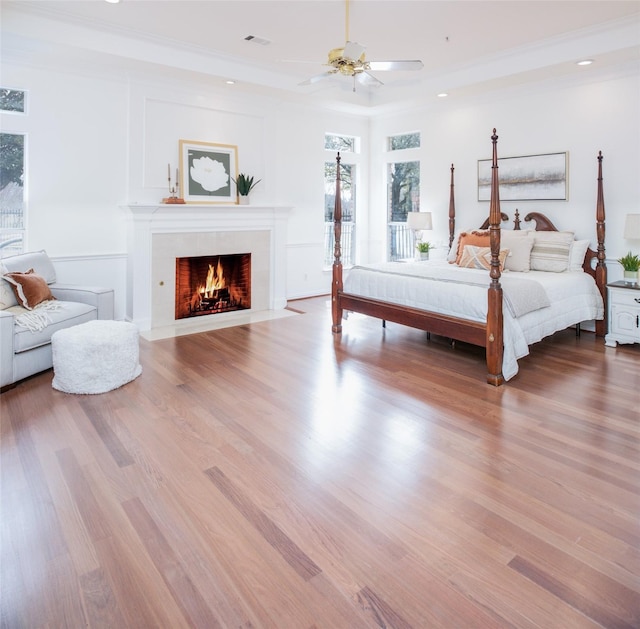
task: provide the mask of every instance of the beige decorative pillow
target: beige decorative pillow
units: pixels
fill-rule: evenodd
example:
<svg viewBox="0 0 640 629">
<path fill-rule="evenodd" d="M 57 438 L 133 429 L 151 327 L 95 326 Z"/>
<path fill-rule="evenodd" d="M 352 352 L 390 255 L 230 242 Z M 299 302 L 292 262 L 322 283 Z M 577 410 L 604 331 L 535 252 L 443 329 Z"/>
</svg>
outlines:
<svg viewBox="0 0 640 629">
<path fill-rule="evenodd" d="M 534 245 L 531 251 L 530 264 L 531 270 L 555 272 L 563 272 L 568 269 L 571 249 L 574 238 L 574 233 L 570 232 L 536 231 Z"/>
<path fill-rule="evenodd" d="M 583 265 L 590 242 L 589 240 L 576 240 L 572 243 L 568 271 L 583 271 Z"/>
<path fill-rule="evenodd" d="M 4 279 L 0 279 L 0 311 L 17 305 L 17 301 L 11 284 Z M 3 275 L 8 272 L 5 266 L 0 261 L 0 275 Z"/>
<path fill-rule="evenodd" d="M 510 253 L 505 262 L 505 269 L 509 271 L 528 272 L 530 269 L 530 257 L 534 242 L 534 232 L 530 230 L 501 230 L 501 238 L 500 245 L 501 249 L 509 249 Z"/>
<path fill-rule="evenodd" d="M 459 238 L 456 259 L 456 264 L 460 265 L 460 260 L 463 254 L 464 248 L 466 246 L 490 247 L 490 235 L 488 230 L 477 230 L 470 232 L 461 232 Z"/>
<path fill-rule="evenodd" d="M 33 269 L 31 269 L 25 273 L 6 273 L 2 278 L 11 284 L 19 305 L 31 310 L 36 306 L 44 301 L 55 299 L 52 294 L 44 278 L 35 273 Z"/>
<path fill-rule="evenodd" d="M 459 261 L 458 266 L 466 268 L 472 268 L 490 270 L 491 266 L 491 251 L 490 247 L 481 247 L 470 245 L 465 245 Z M 500 270 L 502 271 L 504 268 L 505 261 L 509 253 L 509 249 L 501 249 L 499 253 Z"/>
</svg>

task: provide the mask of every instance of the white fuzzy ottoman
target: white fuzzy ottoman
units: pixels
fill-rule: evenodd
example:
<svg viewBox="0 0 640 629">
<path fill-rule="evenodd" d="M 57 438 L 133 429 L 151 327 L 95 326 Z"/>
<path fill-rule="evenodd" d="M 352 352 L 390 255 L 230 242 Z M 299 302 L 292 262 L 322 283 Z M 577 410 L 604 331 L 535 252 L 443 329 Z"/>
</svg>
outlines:
<svg viewBox="0 0 640 629">
<path fill-rule="evenodd" d="M 55 332 L 51 338 L 54 375 L 52 383 L 53 388 L 67 393 L 84 394 L 98 394 L 113 390 L 131 381 L 140 375 L 142 368 L 139 362 L 139 331 L 135 324 L 119 321 L 95 320 Z"/>
</svg>

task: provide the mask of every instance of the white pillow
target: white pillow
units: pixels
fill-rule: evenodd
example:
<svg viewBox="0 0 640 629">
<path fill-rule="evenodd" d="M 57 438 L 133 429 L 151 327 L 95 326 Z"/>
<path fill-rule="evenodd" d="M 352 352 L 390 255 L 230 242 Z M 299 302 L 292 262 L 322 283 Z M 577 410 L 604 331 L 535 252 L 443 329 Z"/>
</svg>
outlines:
<svg viewBox="0 0 640 629">
<path fill-rule="evenodd" d="M 531 270 L 555 272 L 562 272 L 568 269 L 571 249 L 572 244 L 574 240 L 574 232 L 536 231 L 530 258 L 530 266 Z"/>
<path fill-rule="evenodd" d="M 3 278 L 1 276 L 8 272 L 8 269 L 0 262 L 0 311 L 18 305 L 18 303 L 14 292 L 10 284 Z"/>
<path fill-rule="evenodd" d="M 590 243 L 590 240 L 575 240 L 572 244 L 568 271 L 582 271 L 585 256 Z"/>
<path fill-rule="evenodd" d="M 473 230 L 457 230 L 454 232 L 454 236 L 451 247 L 447 256 L 447 261 L 450 263 L 455 263 L 457 258 L 458 244 L 460 233 L 465 232 L 463 231 L 469 232 Z"/>
<path fill-rule="evenodd" d="M 530 256 L 532 248 L 534 244 L 534 232 L 530 231 L 512 230 L 502 230 L 501 231 L 501 238 L 500 249 L 509 249 L 510 253 L 505 262 L 505 270 L 513 271 L 528 272 L 530 269 Z"/>
</svg>

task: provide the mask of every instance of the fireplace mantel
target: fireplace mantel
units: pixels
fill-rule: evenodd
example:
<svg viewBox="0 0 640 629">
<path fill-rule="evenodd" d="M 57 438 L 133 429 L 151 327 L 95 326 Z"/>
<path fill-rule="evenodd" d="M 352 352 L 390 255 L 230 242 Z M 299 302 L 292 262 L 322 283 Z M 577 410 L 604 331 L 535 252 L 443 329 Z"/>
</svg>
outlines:
<svg viewBox="0 0 640 629">
<path fill-rule="evenodd" d="M 269 280 L 268 309 L 278 310 L 286 307 L 286 252 L 287 222 L 291 207 L 270 205 L 152 205 L 130 204 L 124 207 L 128 221 L 127 248 L 128 253 L 127 270 L 127 302 L 126 317 L 144 331 L 154 328 L 153 297 L 153 236 L 157 234 L 175 234 L 183 247 L 188 234 L 193 234 L 197 240 L 202 234 L 227 232 L 238 235 L 244 232 L 268 232 L 269 240 Z"/>
</svg>

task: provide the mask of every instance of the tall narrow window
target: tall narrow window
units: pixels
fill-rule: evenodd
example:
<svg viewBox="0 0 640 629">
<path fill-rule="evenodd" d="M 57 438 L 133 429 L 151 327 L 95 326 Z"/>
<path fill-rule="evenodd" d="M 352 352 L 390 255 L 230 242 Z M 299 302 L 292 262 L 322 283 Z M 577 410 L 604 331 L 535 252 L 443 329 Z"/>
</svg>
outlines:
<svg viewBox="0 0 640 629">
<path fill-rule="evenodd" d="M 24 214 L 24 188 L 25 138 L 24 134 L 0 133 L 0 257 L 21 253 L 23 249 L 25 227 Z"/>
<path fill-rule="evenodd" d="M 343 266 L 352 266 L 355 261 L 355 234 L 357 165 L 352 163 L 357 147 L 357 139 L 353 137 L 328 134 L 325 137 L 325 149 L 331 153 L 333 159 L 325 161 L 325 194 L 324 213 L 325 229 L 324 248 L 325 254 L 324 267 L 330 267 L 334 262 L 334 217 L 336 172 L 337 164 L 335 157 L 336 150 L 341 153 L 341 188 L 342 210 L 341 258 Z"/>
<path fill-rule="evenodd" d="M 420 211 L 420 162 L 407 159 L 408 153 L 393 154 L 393 161 L 389 161 L 387 167 L 388 259 L 392 261 L 407 258 L 414 257 L 412 233 L 407 224 L 407 216 L 409 212 Z M 420 133 L 405 134 L 388 138 L 388 149 L 393 152 L 419 148 L 420 144 Z"/>
</svg>

